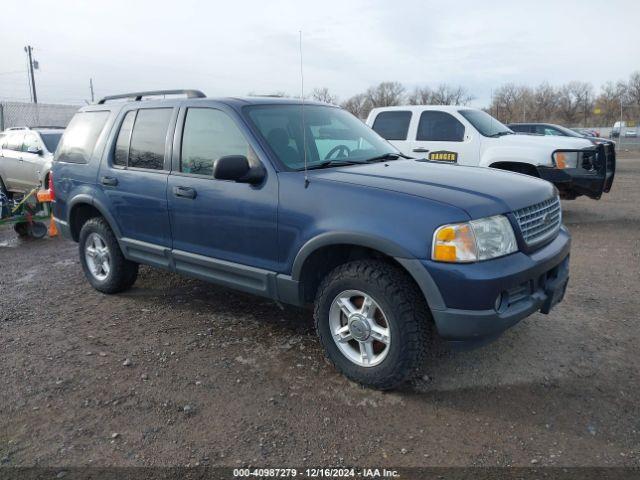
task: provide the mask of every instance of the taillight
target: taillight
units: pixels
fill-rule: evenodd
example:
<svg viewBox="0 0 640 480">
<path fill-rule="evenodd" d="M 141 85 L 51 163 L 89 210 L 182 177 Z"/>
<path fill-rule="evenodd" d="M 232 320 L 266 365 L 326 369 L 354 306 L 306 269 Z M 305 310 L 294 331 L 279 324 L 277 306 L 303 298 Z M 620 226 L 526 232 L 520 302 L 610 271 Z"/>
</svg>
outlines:
<svg viewBox="0 0 640 480">
<path fill-rule="evenodd" d="M 55 194 L 53 178 L 53 174 L 51 171 L 49 174 L 48 180 L 48 184 L 47 186 L 49 190 L 51 200 L 54 200 L 55 198 Z"/>
</svg>

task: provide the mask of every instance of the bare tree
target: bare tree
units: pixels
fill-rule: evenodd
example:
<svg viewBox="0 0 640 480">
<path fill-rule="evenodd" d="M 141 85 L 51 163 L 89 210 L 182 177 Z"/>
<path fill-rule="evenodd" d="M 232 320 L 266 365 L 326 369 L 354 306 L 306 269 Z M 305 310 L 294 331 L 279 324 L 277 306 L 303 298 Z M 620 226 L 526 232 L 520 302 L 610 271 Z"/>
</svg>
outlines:
<svg viewBox="0 0 640 480">
<path fill-rule="evenodd" d="M 586 123 L 593 107 L 593 87 L 588 83 L 576 81 L 572 81 L 567 84 L 562 86 L 559 90 L 558 105 L 558 114 L 560 119 L 565 123 L 569 125 L 573 125 L 582 120 Z"/>
<path fill-rule="evenodd" d="M 627 103 L 631 105 L 632 111 L 630 114 L 636 117 L 640 117 L 640 71 L 636 71 L 631 75 L 629 80 L 626 86 L 626 95 Z"/>
<path fill-rule="evenodd" d="M 431 104 L 438 105 L 466 105 L 476 98 L 471 94 L 462 86 L 452 86 L 445 84 L 440 84 L 431 94 Z"/>
<path fill-rule="evenodd" d="M 620 108 L 621 102 L 624 102 L 624 98 L 627 87 L 624 82 L 615 83 L 610 81 L 602 85 L 600 93 L 596 100 L 596 107 L 600 112 L 601 118 L 603 123 L 609 125 L 614 123 L 620 116 Z"/>
<path fill-rule="evenodd" d="M 383 82 L 376 86 L 369 88 L 366 93 L 367 98 L 373 108 L 378 107 L 382 107 L 393 106 L 402 104 L 404 100 L 405 88 L 400 82 Z"/>
<path fill-rule="evenodd" d="M 428 105 L 432 103 L 432 90 L 428 87 L 417 87 L 407 96 L 407 100 L 410 105 Z"/>
<path fill-rule="evenodd" d="M 322 87 L 320 88 L 314 88 L 311 94 L 311 98 L 314 100 L 330 104 L 336 104 L 338 100 L 337 96 L 331 94 L 327 87 Z"/>
<path fill-rule="evenodd" d="M 529 117 L 530 120 L 538 122 L 551 121 L 554 117 L 556 113 L 557 103 L 557 91 L 546 82 L 544 82 L 537 87 L 536 87 L 533 93 L 531 113 Z"/>
<path fill-rule="evenodd" d="M 407 97 L 408 103 L 414 105 L 466 105 L 476 98 L 471 94 L 462 86 L 453 86 L 445 84 L 441 84 L 434 90 L 428 87 L 416 87 Z"/>
<path fill-rule="evenodd" d="M 365 119 L 369 113 L 372 107 L 370 102 L 366 94 L 362 93 L 353 96 L 348 99 L 342 103 L 341 107 L 348 111 L 357 117 L 363 119 Z"/>
<path fill-rule="evenodd" d="M 500 87 L 494 92 L 491 110 L 496 115 L 498 119 L 506 123 L 522 121 L 526 121 L 527 115 L 527 111 L 531 112 L 533 95 L 529 87 L 519 86 L 512 83 L 508 83 Z"/>
</svg>

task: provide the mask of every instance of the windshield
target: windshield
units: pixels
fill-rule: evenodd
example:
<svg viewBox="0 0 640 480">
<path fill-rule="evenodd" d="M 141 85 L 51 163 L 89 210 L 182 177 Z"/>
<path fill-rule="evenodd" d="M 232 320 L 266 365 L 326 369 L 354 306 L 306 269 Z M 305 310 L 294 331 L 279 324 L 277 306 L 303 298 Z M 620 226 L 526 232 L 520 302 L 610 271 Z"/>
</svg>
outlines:
<svg viewBox="0 0 640 480">
<path fill-rule="evenodd" d="M 259 105 L 246 107 L 249 119 L 254 124 L 273 152 L 285 167 L 292 170 L 304 170 L 304 144 L 306 139 L 307 161 L 308 167 L 313 168 L 326 165 L 361 163 L 388 154 L 398 154 L 397 150 L 357 118 L 342 109 L 326 106 L 304 105 L 304 136 L 302 126 L 302 105 L 289 105 Z"/>
<path fill-rule="evenodd" d="M 484 111 L 478 110 L 459 110 L 459 113 L 466 119 L 484 136 L 490 137 L 514 133 L 513 131 Z"/>
<path fill-rule="evenodd" d="M 59 142 L 62 136 L 62 133 L 41 133 L 40 135 L 46 147 L 49 152 L 55 152 Z"/>
</svg>

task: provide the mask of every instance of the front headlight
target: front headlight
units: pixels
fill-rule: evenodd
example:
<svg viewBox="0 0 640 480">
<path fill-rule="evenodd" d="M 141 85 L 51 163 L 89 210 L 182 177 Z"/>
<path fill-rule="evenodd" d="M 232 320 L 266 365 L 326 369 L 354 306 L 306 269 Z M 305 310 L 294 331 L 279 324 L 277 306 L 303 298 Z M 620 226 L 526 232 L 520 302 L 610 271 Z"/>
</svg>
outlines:
<svg viewBox="0 0 640 480">
<path fill-rule="evenodd" d="M 460 263 L 472 262 L 500 257 L 517 251 L 517 244 L 513 230 L 508 219 L 502 215 L 498 215 L 464 223 L 444 225 L 436 230 L 433 238 L 432 259 L 436 261 Z"/>
<path fill-rule="evenodd" d="M 577 168 L 578 162 L 578 152 L 571 152 L 557 151 L 553 153 L 553 158 L 554 164 L 558 169 L 573 168 Z"/>
</svg>

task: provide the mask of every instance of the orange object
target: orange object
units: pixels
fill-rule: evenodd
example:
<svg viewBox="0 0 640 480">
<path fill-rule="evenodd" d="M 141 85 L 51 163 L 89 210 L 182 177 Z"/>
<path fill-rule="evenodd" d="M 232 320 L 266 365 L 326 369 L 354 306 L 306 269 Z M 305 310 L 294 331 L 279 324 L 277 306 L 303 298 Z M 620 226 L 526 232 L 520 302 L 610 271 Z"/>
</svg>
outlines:
<svg viewBox="0 0 640 480">
<path fill-rule="evenodd" d="M 39 190 L 36 197 L 38 202 L 43 203 L 50 202 L 53 200 L 52 196 L 51 191 L 47 189 L 48 190 Z"/>
<path fill-rule="evenodd" d="M 48 233 L 50 237 L 54 237 L 58 235 L 58 231 L 55 222 L 54 218 L 52 213 L 51 215 L 49 229 L 48 228 Z"/>
</svg>

